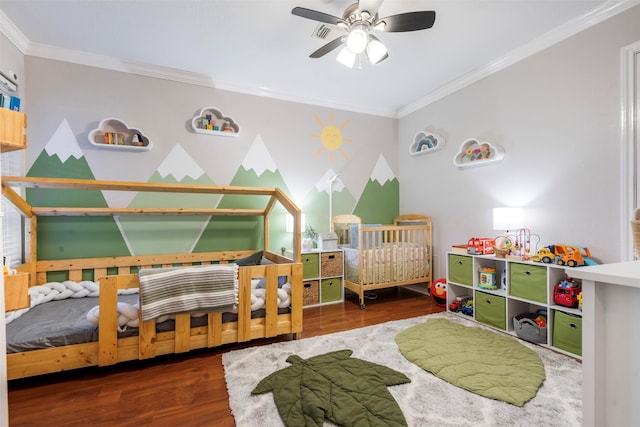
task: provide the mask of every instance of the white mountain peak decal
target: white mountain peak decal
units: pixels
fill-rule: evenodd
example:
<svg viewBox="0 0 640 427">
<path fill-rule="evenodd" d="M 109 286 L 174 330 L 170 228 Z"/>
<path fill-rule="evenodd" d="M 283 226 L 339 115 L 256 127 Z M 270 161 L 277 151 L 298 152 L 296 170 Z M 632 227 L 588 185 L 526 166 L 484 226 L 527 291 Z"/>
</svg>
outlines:
<svg viewBox="0 0 640 427">
<path fill-rule="evenodd" d="M 258 176 L 261 176 L 264 172 L 266 170 L 273 172 L 277 169 L 275 164 L 260 135 L 257 136 L 244 159 L 241 165 L 247 170 L 253 169 Z"/>
<path fill-rule="evenodd" d="M 72 156 L 77 159 L 83 158 L 83 154 L 66 118 L 64 118 L 44 148 L 49 156 L 57 155 L 63 163 L 70 157 Z"/>
<path fill-rule="evenodd" d="M 371 175 L 371 179 L 375 181 L 376 179 L 382 186 L 388 181 L 394 180 L 395 176 L 393 172 L 382 154 L 379 157 Z"/>
<path fill-rule="evenodd" d="M 335 172 L 330 168 L 315 185 L 317 191 L 320 192 L 325 191 L 329 194 L 332 188 L 334 192 L 340 192 L 345 188 L 342 182 L 339 177 L 339 174 Z M 333 184 L 331 182 L 333 178 Z"/>
<path fill-rule="evenodd" d="M 157 170 L 161 177 L 165 178 L 170 174 L 179 182 L 183 180 L 187 175 L 195 180 L 201 177 L 205 172 L 188 153 L 178 144 L 177 144 L 159 166 Z"/>
</svg>

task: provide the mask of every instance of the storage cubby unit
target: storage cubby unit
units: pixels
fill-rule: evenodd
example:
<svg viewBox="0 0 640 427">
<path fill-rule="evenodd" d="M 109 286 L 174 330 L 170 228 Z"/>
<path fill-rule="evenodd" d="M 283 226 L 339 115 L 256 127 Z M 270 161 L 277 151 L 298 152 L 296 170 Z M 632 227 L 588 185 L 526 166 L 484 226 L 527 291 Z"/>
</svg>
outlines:
<svg viewBox="0 0 640 427">
<path fill-rule="evenodd" d="M 566 279 L 566 267 L 553 264 L 544 264 L 526 261 L 509 260 L 489 255 L 479 255 L 448 253 L 447 258 L 447 311 L 466 317 L 471 317 L 478 322 L 504 332 L 581 359 L 581 345 L 582 311 L 577 308 L 568 307 L 554 303 L 554 289 L 557 284 Z M 458 298 L 463 299 L 473 297 L 473 312 L 460 310 L 457 304 L 451 305 Z M 540 315 L 546 316 L 546 324 L 536 324 L 535 319 Z"/>
<path fill-rule="evenodd" d="M 99 123 L 98 128 L 91 131 L 88 135 L 88 139 L 91 144 L 102 149 L 107 149 L 131 151 L 147 151 L 152 148 L 152 144 L 148 137 L 143 134 L 139 129 L 131 128 L 121 120 L 116 118 L 106 118 Z"/>
<path fill-rule="evenodd" d="M 308 252 L 302 252 L 301 257 L 303 268 L 303 303 L 304 307 L 340 302 L 344 300 L 343 281 L 343 254 L 342 250 L 319 250 Z"/>
<path fill-rule="evenodd" d="M 213 107 L 205 107 L 194 117 L 191 122 L 194 132 L 202 134 L 229 137 L 237 137 L 240 131 L 240 127 L 233 118 L 226 116 L 219 110 Z"/>
</svg>

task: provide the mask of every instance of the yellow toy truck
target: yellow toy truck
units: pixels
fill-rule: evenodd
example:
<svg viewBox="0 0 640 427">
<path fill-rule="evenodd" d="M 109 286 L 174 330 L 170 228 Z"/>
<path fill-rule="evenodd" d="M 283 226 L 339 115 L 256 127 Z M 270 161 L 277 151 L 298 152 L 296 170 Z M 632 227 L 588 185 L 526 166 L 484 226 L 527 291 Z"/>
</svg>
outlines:
<svg viewBox="0 0 640 427">
<path fill-rule="evenodd" d="M 531 258 L 533 261 L 547 263 L 555 263 L 559 265 L 566 265 L 570 267 L 589 265 L 595 265 L 596 263 L 591 257 L 589 249 L 585 247 L 574 246 L 559 244 L 554 244 L 542 248 Z"/>
</svg>

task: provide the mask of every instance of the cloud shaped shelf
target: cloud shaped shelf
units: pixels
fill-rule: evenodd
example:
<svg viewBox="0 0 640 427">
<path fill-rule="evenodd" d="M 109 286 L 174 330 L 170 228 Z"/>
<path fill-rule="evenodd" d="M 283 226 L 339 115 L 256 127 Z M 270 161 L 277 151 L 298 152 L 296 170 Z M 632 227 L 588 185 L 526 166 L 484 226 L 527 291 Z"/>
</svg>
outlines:
<svg viewBox="0 0 640 427">
<path fill-rule="evenodd" d="M 152 147 L 152 143 L 139 129 L 129 128 L 122 120 L 115 118 L 106 118 L 99 123 L 98 128 L 89 132 L 88 137 L 90 143 L 95 146 L 100 148 L 133 151 L 149 151 Z"/>
<path fill-rule="evenodd" d="M 227 116 L 225 117 L 221 111 L 213 107 L 204 107 L 192 120 L 192 127 L 194 132 L 203 134 L 214 135 L 229 137 L 237 137 L 240 131 L 240 128 L 233 118 Z"/>
<path fill-rule="evenodd" d="M 500 161 L 504 158 L 504 149 L 498 145 L 480 141 L 477 139 L 471 138 L 462 143 L 459 151 L 454 158 L 454 165 L 461 168 L 478 166 Z"/>
<path fill-rule="evenodd" d="M 446 142 L 442 136 L 429 132 L 421 131 L 415 135 L 414 140 L 410 146 L 410 154 L 414 156 L 420 155 L 439 150 L 444 146 Z"/>
</svg>

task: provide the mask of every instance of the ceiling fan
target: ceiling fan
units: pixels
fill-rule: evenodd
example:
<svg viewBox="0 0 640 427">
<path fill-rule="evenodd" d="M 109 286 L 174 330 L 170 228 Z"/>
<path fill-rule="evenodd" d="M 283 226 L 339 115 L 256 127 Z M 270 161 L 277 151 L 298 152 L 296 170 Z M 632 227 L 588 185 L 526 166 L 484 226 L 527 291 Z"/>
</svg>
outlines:
<svg viewBox="0 0 640 427">
<path fill-rule="evenodd" d="M 377 11 L 384 0 L 360 0 L 346 8 L 341 18 L 321 12 L 301 7 L 294 7 L 291 14 L 334 26 L 344 32 L 341 36 L 331 41 L 318 49 L 309 56 L 313 58 L 319 58 L 343 45 L 336 60 L 349 67 L 353 67 L 356 61 L 364 53 L 372 64 L 376 64 L 388 58 L 388 49 L 371 31 L 396 32 L 404 32 L 420 30 L 431 28 L 434 24 L 436 15 L 435 11 L 425 11 L 409 12 L 390 16 L 380 19 Z"/>
</svg>

